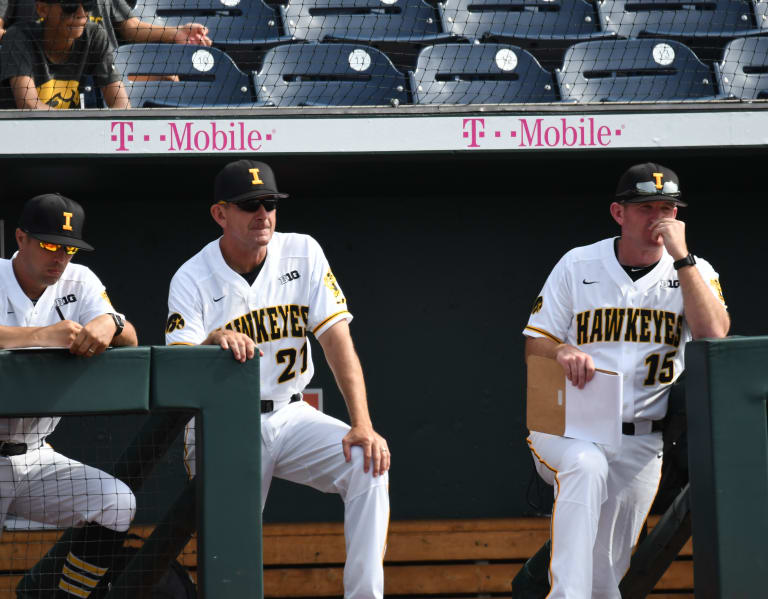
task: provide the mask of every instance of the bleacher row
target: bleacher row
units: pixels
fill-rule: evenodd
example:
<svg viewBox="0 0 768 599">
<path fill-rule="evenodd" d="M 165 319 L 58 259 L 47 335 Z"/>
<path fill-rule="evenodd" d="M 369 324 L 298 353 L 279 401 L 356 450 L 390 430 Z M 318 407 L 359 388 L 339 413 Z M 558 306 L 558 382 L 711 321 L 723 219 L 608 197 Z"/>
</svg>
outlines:
<svg viewBox="0 0 768 599">
<path fill-rule="evenodd" d="M 428 45 L 419 53 L 415 70 L 406 75 L 397 70 L 386 55 L 374 47 L 355 44 L 310 43 L 280 45 L 266 52 L 261 70 L 248 73 L 241 71 L 230 57 L 215 48 L 153 44 L 120 46 L 115 65 L 122 71 L 132 107 L 331 106 L 498 103 L 681 101 L 768 97 L 768 38 L 739 38 L 728 43 L 723 61 L 711 67 L 700 61 L 690 49 L 678 41 L 650 39 L 583 42 L 567 48 L 562 68 L 553 73 L 542 68 L 533 55 L 521 48 L 500 43 Z M 178 75 L 180 80 L 131 80 L 138 76 Z M 759 59 L 745 62 L 740 57 Z"/>
<path fill-rule="evenodd" d="M 449 0 L 432 4 L 422 0 L 289 0 L 284 4 L 267 4 L 261 0 L 137 0 L 133 13 L 143 21 L 170 26 L 196 21 L 208 27 L 213 48 L 150 44 L 123 44 L 116 50 L 115 65 L 122 74 L 133 107 L 322 106 L 560 102 L 639 102 L 719 100 L 726 99 L 757 100 L 768 97 L 768 0 Z M 99 106 L 97 98 L 86 100 L 86 106 Z"/>
</svg>

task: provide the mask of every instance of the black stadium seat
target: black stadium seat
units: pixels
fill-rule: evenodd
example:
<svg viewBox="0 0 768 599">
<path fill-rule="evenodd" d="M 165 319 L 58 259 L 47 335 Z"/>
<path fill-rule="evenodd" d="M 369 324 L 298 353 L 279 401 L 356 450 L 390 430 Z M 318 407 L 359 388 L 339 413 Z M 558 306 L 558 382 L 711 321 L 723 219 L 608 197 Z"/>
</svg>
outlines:
<svg viewBox="0 0 768 599">
<path fill-rule="evenodd" d="M 411 73 L 411 86 L 415 104 L 456 104 L 554 102 L 558 99 L 552 74 L 542 68 L 533 56 L 519 47 L 501 44 L 445 44 L 425 48 L 419 55 L 415 72 Z"/>
<path fill-rule="evenodd" d="M 625 38 L 652 37 L 660 37 L 672 39 L 686 39 L 699 38 L 722 39 L 768 32 L 767 24 L 764 19 L 758 18 L 758 11 L 764 11 L 764 7 L 759 7 L 751 0 L 597 0 L 597 6 L 602 28 Z"/>
<path fill-rule="evenodd" d="M 539 43 L 563 42 L 570 43 L 615 37 L 612 33 L 607 34 L 600 29 L 593 5 L 585 0 L 448 0 L 438 6 L 445 29 L 459 37 L 471 40 L 490 40 L 517 43 L 525 41 L 535 41 Z"/>
<path fill-rule="evenodd" d="M 657 39 L 642 39 L 589 42 L 579 43 L 568 49 L 565 55 L 562 68 L 555 73 L 562 101 L 589 102 L 603 102 L 674 101 L 700 99 L 712 99 L 717 95 L 709 67 L 700 61 L 688 47 L 677 41 Z"/>
<path fill-rule="evenodd" d="M 350 106 L 373 105 L 398 105 L 409 101 L 405 76 L 397 70 L 385 54 L 373 47 L 355 44 L 331 43 L 297 43 L 274 47 L 265 54 L 262 69 L 254 75 L 254 87 L 261 98 L 276 106 Z"/>
<path fill-rule="evenodd" d="M 141 20 L 158 25 L 177 26 L 192 22 L 198 22 L 209 28 L 209 35 L 215 46 L 226 50 L 265 47 L 290 40 L 283 33 L 278 13 L 271 7 L 259 0 L 138 0 L 134 12 Z"/>
<path fill-rule="evenodd" d="M 230 57 L 221 50 L 193 45 L 163 44 L 130 44 L 121 46 L 115 51 L 115 67 L 121 73 L 132 107 L 218 107 L 251 106 L 257 103 L 251 85 L 250 77 L 238 69 Z M 160 80 L 131 80 L 136 76 L 160 77 L 178 74 L 180 81 Z"/>
<path fill-rule="evenodd" d="M 751 99 L 768 99 L 768 38 L 764 37 L 737 38 L 728 43 L 725 47 L 721 62 L 714 64 L 715 72 L 719 87 L 725 96 L 732 98 Z"/>
<path fill-rule="evenodd" d="M 370 44 L 392 42 L 411 42 L 431 43 L 450 40 L 450 35 L 442 32 L 434 7 L 421 0 L 290 0 L 283 10 L 283 16 L 287 33 L 295 40 L 316 41 L 322 42 L 335 41 Z"/>
</svg>

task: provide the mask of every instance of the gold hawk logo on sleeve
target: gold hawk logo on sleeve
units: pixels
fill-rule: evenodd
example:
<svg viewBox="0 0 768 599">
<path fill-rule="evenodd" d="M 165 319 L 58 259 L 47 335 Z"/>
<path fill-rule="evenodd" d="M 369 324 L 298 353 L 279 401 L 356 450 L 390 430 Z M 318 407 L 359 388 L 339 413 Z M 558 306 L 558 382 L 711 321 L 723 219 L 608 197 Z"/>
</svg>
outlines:
<svg viewBox="0 0 768 599">
<path fill-rule="evenodd" d="M 75 80 L 64 81 L 53 79 L 37 87 L 38 95 L 40 100 L 55 109 L 67 109 L 79 107 L 79 81 Z"/>
<path fill-rule="evenodd" d="M 105 300 L 111 305 L 112 305 L 112 303 L 105 289 L 101 294 L 101 297 Z"/>
<path fill-rule="evenodd" d="M 334 296 L 336 300 L 337 304 L 342 304 L 346 303 L 346 299 L 343 296 L 340 289 L 337 284 L 335 277 L 331 271 L 329 270 L 324 278 L 324 284 L 330 289 Z"/>
<path fill-rule="evenodd" d="M 720 300 L 724 305 L 725 303 L 724 297 L 721 285 L 719 281 L 719 279 L 711 279 L 710 282 L 711 286 L 714 288 L 717 293 Z"/>
<path fill-rule="evenodd" d="M 533 305 L 531 310 L 531 314 L 535 314 L 539 312 L 542 308 L 543 304 L 543 300 L 542 296 L 538 296 L 540 297 L 537 297 Z"/>
<path fill-rule="evenodd" d="M 185 326 L 185 322 L 182 316 L 178 313 L 172 313 L 168 318 L 166 328 L 166 333 L 169 334 L 176 330 L 182 330 Z"/>
</svg>

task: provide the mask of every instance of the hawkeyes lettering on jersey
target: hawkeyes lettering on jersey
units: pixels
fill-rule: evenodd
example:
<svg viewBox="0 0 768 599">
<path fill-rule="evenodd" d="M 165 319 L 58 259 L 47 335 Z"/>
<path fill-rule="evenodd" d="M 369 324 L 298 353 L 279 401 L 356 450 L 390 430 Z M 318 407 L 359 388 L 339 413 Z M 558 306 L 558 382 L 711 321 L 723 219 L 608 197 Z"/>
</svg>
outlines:
<svg viewBox="0 0 768 599">
<path fill-rule="evenodd" d="M 236 318 L 225 324 L 223 328 L 237 331 L 246 334 L 258 344 L 287 337 L 305 338 L 309 315 L 309 306 L 302 306 L 290 304 L 286 305 L 273 306 L 252 311 Z"/>
<path fill-rule="evenodd" d="M 683 315 L 668 311 L 643 308 L 600 308 L 593 310 L 587 310 L 576 315 L 577 329 L 577 345 L 602 342 L 631 342 L 665 344 L 671 346 L 678 347 L 681 341 L 684 320 Z"/>
</svg>

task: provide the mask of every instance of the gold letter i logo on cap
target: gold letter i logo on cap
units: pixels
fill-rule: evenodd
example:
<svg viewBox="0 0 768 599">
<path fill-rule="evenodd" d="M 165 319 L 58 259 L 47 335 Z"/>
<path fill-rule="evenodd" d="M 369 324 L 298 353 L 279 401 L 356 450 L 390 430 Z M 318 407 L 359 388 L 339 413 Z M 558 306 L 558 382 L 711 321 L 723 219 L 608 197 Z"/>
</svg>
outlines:
<svg viewBox="0 0 768 599">
<path fill-rule="evenodd" d="M 662 181 L 663 175 L 663 173 L 659 173 L 655 172 L 651 174 L 654 178 L 656 182 L 656 188 L 658 189 L 662 189 L 663 187 Z"/>
<path fill-rule="evenodd" d="M 69 212 L 63 212 L 63 216 L 65 217 L 65 222 L 62 226 L 62 230 L 72 231 L 71 220 L 73 213 Z"/>
<path fill-rule="evenodd" d="M 252 168 L 248 171 L 253 175 L 253 179 L 252 184 L 255 185 L 259 184 L 263 184 L 263 182 L 259 177 L 259 170 L 261 169 L 256 168 Z"/>
</svg>

